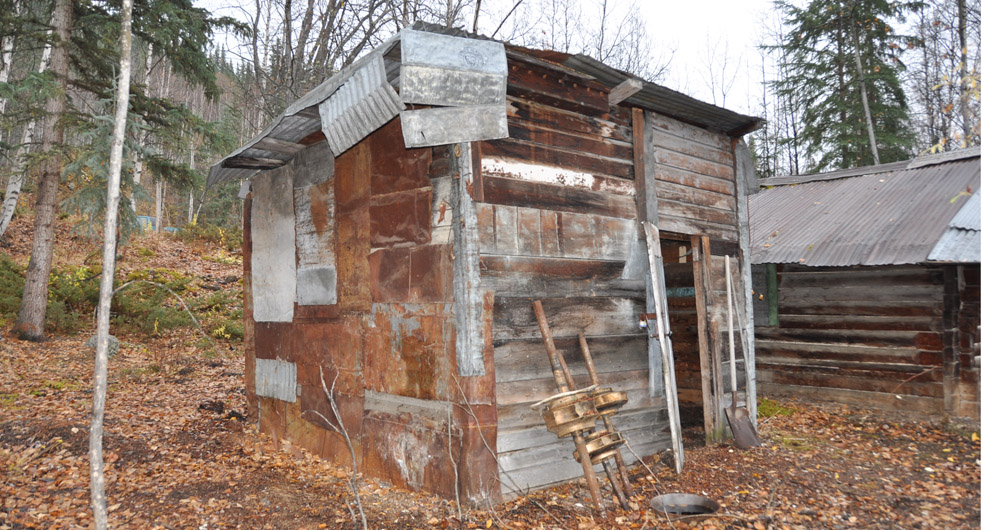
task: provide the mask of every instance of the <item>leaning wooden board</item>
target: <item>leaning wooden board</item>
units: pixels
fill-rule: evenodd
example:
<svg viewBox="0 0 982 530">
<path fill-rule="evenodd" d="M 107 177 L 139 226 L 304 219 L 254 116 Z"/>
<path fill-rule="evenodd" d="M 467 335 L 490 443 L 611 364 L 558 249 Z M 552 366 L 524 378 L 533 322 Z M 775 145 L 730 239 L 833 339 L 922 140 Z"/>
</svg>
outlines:
<svg viewBox="0 0 982 530">
<path fill-rule="evenodd" d="M 668 325 L 666 289 L 665 285 L 663 260 L 661 254 L 659 229 L 651 223 L 643 223 L 645 231 L 653 300 L 657 321 L 656 332 L 662 359 L 662 368 L 667 406 L 674 453 L 676 473 L 681 473 L 684 463 L 684 455 L 681 436 L 680 418 L 671 338 Z"/>
</svg>

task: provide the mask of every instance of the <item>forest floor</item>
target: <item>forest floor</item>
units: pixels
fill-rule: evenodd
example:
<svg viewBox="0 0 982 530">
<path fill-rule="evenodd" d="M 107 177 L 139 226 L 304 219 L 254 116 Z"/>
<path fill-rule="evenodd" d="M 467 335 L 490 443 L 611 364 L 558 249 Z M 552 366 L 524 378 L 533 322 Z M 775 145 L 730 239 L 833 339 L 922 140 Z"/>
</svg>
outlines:
<svg viewBox="0 0 982 530">
<path fill-rule="evenodd" d="M 533 493 L 498 506 L 459 510 L 452 501 L 405 491 L 365 476 L 357 481 L 370 529 L 417 528 L 606 529 L 623 528 L 778 529 L 851 528 L 902 529 L 980 528 L 980 426 L 913 420 L 857 408 L 789 402 L 769 403 L 775 415 L 759 420 L 765 446 L 744 452 L 726 445 L 705 447 L 699 428 L 686 430 L 685 470 L 679 476 L 654 457 L 648 469 L 637 465 L 630 474 L 636 491 L 628 511 L 608 502 L 605 513 L 592 511 L 583 481 Z M 220 348 L 203 348 L 196 330 L 183 328 L 155 336 L 140 334 L 120 335 L 121 349 L 110 362 L 106 428 L 107 492 L 112 529 L 356 529 L 346 469 L 333 466 L 288 443 L 270 439 L 240 414 L 246 410 L 240 342 L 224 342 Z M 83 345 L 91 331 L 72 336 L 56 335 L 39 344 L 14 339 L 8 323 L 0 329 L 0 530 L 91 528 L 88 481 L 88 437 L 93 351 Z M 122 268 L 156 267 L 183 270 L 205 286 L 242 274 L 240 265 L 200 259 L 201 253 L 168 236 L 158 236 L 123 251 Z M 722 505 L 716 516 L 669 519 L 648 505 L 653 496 L 674 491 L 708 496 Z M 79 247 L 56 254 L 63 261 L 86 255 L 87 245 L 60 234 L 59 240 Z M 1 250 L 23 258 L 27 249 L 22 236 L 7 239 Z"/>
</svg>

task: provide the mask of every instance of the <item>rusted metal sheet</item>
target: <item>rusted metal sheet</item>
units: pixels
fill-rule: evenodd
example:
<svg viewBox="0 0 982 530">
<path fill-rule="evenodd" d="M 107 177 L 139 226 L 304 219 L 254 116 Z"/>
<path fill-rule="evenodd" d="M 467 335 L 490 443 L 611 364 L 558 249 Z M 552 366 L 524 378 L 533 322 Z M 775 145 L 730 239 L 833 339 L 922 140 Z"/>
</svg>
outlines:
<svg viewBox="0 0 982 530">
<path fill-rule="evenodd" d="M 393 118 L 405 107 L 396 92 L 387 81 L 382 56 L 376 56 L 357 71 L 333 94 L 318 105 L 322 123 L 321 127 L 333 152 L 337 154 L 342 153 Z"/>
<path fill-rule="evenodd" d="M 266 172 L 253 178 L 253 193 L 251 217 L 252 245 L 251 273 L 254 319 L 258 322 L 290 322 L 293 317 L 293 308 L 296 297 L 296 248 L 292 177 L 292 170 L 288 165 L 278 170 Z"/>
<path fill-rule="evenodd" d="M 403 111 L 400 115 L 402 120 L 404 140 L 406 147 L 419 147 L 504 138 L 508 137 L 507 115 L 505 105 L 495 105 L 435 108 Z"/>
<path fill-rule="evenodd" d="M 295 402 L 297 397 L 297 368 L 295 363 L 278 360 L 256 358 L 255 378 L 257 395 L 261 397 L 267 397 L 289 402 Z"/>
<path fill-rule="evenodd" d="M 977 187 L 979 180 L 978 150 L 964 150 L 960 159 L 947 155 L 936 164 L 929 164 L 931 158 L 915 159 L 916 163 L 908 170 L 909 163 L 881 165 L 815 176 L 811 182 L 807 177 L 772 178 L 761 182 L 765 186 L 774 186 L 750 197 L 750 226 L 753 263 L 792 263 L 812 266 L 889 265 L 924 263 L 944 232 L 949 222 L 969 198 L 965 190 Z"/>
<path fill-rule="evenodd" d="M 402 33 L 401 51 L 402 55 L 402 68 L 400 76 L 400 95 L 405 103 L 457 106 L 504 104 L 507 79 L 507 68 L 504 45 L 497 41 L 470 39 L 423 31 L 407 30 Z"/>
<path fill-rule="evenodd" d="M 364 468 L 368 473 L 388 479 L 398 486 L 414 490 L 424 490 L 453 497 L 455 474 L 452 462 L 459 462 L 460 434 L 452 429 L 452 405 L 448 402 L 413 399 L 386 393 L 366 391 L 365 400 L 365 417 L 363 425 Z M 451 458 L 450 450 L 457 454 Z"/>
</svg>

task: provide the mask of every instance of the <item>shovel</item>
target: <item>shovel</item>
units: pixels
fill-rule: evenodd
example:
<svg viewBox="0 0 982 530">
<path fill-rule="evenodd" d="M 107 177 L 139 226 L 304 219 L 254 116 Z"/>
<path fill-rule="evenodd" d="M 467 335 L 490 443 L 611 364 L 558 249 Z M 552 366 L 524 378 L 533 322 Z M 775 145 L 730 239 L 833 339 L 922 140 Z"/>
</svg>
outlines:
<svg viewBox="0 0 982 530">
<path fill-rule="evenodd" d="M 727 255 L 725 263 L 727 282 L 728 320 L 730 368 L 732 396 L 731 401 L 731 407 L 724 410 L 737 447 L 743 449 L 763 445 L 754 427 L 747 409 L 743 407 L 737 407 L 737 381 L 733 327 L 732 276 L 730 270 L 730 259 Z"/>
</svg>

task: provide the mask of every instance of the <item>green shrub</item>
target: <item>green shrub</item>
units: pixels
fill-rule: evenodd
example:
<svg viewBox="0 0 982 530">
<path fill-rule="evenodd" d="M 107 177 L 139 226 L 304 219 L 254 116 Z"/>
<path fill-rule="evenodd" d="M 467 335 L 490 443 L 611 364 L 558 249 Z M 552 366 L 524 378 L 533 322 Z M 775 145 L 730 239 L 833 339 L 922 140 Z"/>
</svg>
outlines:
<svg viewBox="0 0 982 530">
<path fill-rule="evenodd" d="M 9 257 L 5 254 L 0 254 L 0 318 L 7 320 L 11 320 L 15 319 L 20 307 L 24 284 L 24 270 Z"/>
<path fill-rule="evenodd" d="M 240 249 L 242 245 L 242 233 L 241 229 L 230 229 L 204 223 L 189 223 L 180 228 L 176 236 L 188 243 L 193 243 L 197 241 L 206 242 L 226 251 L 232 251 Z"/>
</svg>

